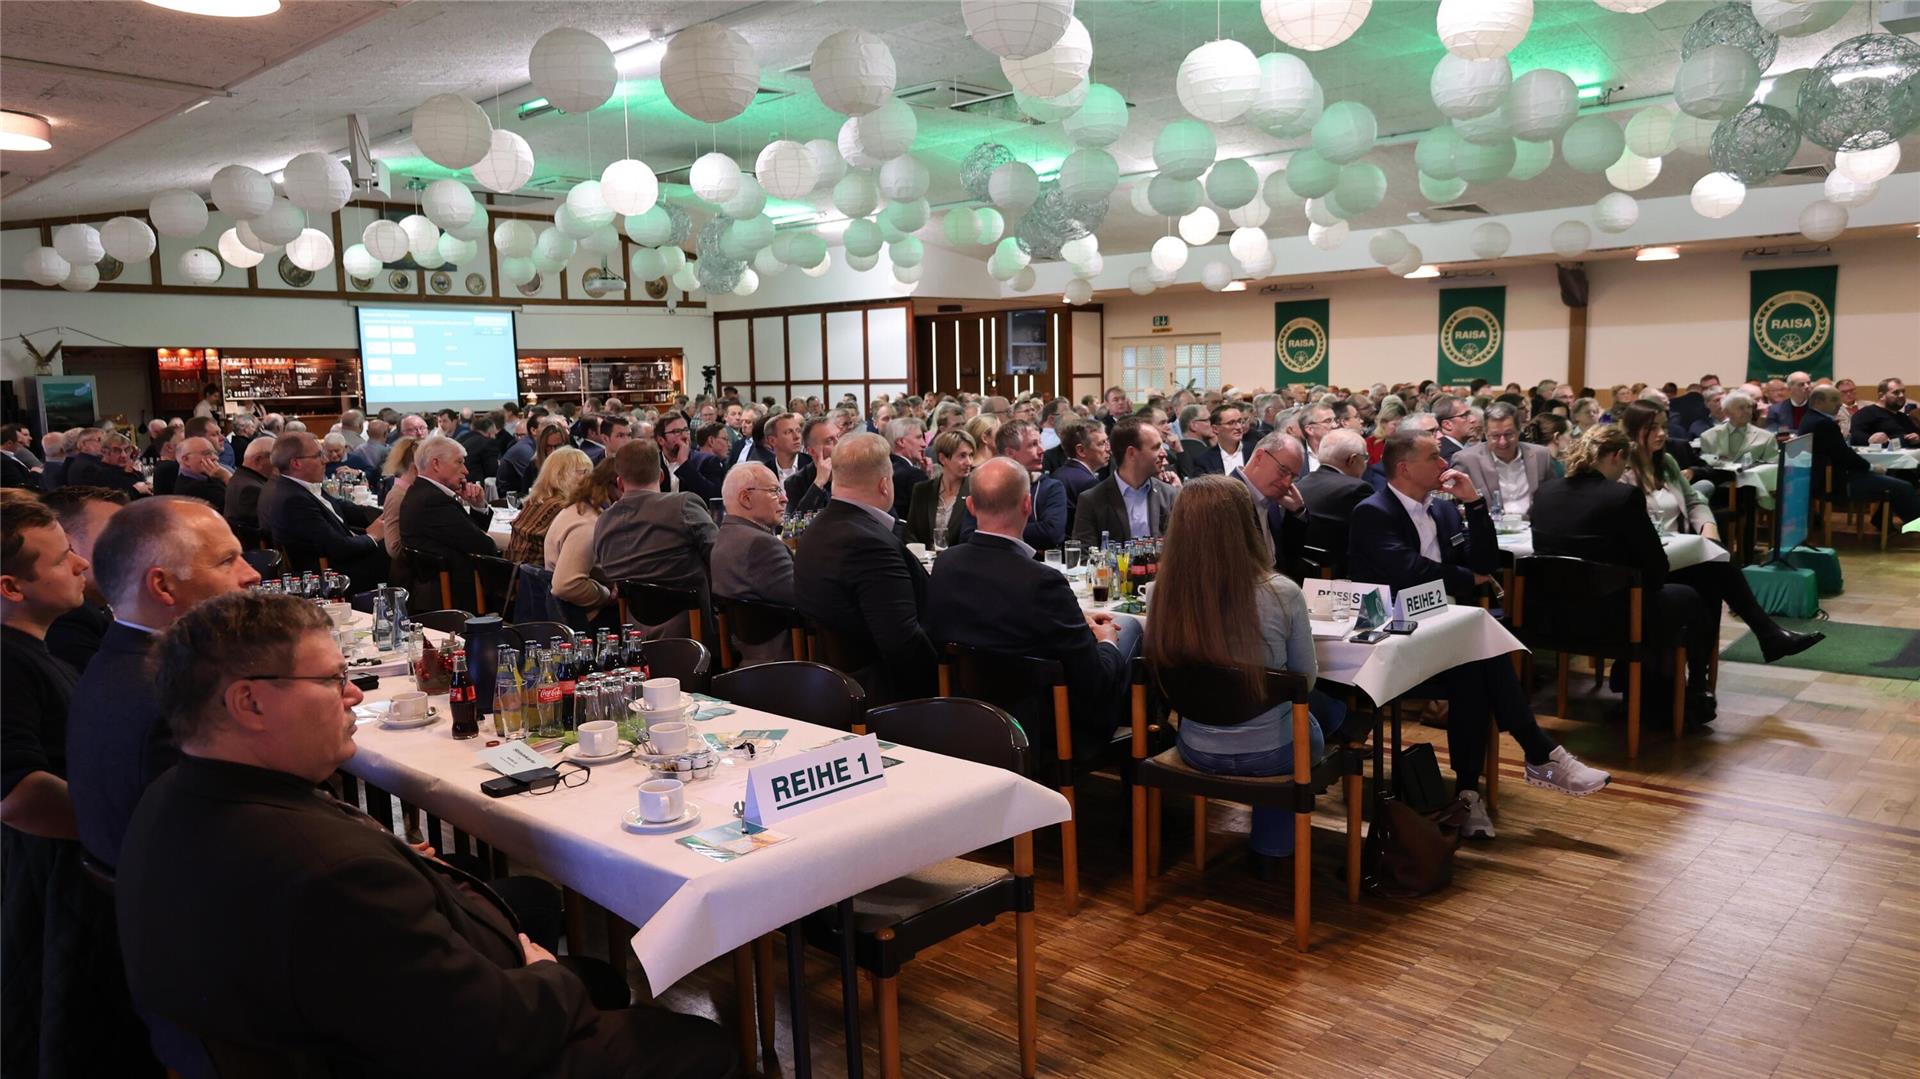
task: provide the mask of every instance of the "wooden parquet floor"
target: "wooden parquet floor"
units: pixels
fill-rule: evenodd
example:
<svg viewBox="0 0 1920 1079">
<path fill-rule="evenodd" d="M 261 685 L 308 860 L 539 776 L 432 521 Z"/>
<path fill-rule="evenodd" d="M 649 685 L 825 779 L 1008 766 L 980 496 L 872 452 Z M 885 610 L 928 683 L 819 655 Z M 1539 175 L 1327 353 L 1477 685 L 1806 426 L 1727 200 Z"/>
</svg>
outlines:
<svg viewBox="0 0 1920 1079">
<path fill-rule="evenodd" d="M 1316 833 L 1313 949 L 1302 955 L 1291 946 L 1289 883 L 1260 883 L 1243 869 L 1246 810 L 1217 804 L 1209 820 L 1210 863 L 1203 876 L 1191 866 L 1191 813 L 1184 799 L 1167 799 L 1165 875 L 1154 881 L 1147 915 L 1130 912 L 1126 809 L 1118 783 L 1097 779 L 1081 786 L 1082 912 L 1064 915 L 1054 834 L 1040 836 L 1040 1074 L 1058 1076 L 1144 1077 L 1367 1076 L 1390 1077 L 1920 1077 L 1920 684 L 1728 663 L 1720 669 L 1720 721 L 1679 744 L 1654 728 L 1629 768 L 1622 723 L 1604 718 L 1616 699 L 1577 672 L 1569 718 L 1544 718 L 1553 707 L 1550 671 L 1537 680 L 1541 720 L 1578 754 L 1615 772 L 1612 788 L 1578 800 L 1523 785 L 1517 748 L 1506 740 L 1498 840 L 1462 849 L 1450 889 L 1417 901 L 1345 900 L 1338 792 L 1324 799 Z M 917 957 L 900 979 L 904 1072 L 910 1076 L 1017 1076 L 1012 919 L 1005 918 Z M 1920 548 L 1883 555 L 1842 548 L 1848 591 L 1824 604 L 1834 620 L 1920 628 Z M 814 1070 L 824 1077 L 846 1073 L 837 966 L 818 953 L 809 958 Z M 732 968 L 724 960 L 681 982 L 661 1003 L 725 1019 L 733 1013 Z M 870 996 L 862 1017 L 868 1073 L 879 1074 Z M 784 976 L 779 987 L 781 1074 L 789 1074 Z M 1407 739 L 1444 745 L 1444 732 L 1409 725 Z M 1744 629 L 1727 617 L 1722 639 L 1730 644 Z"/>
</svg>

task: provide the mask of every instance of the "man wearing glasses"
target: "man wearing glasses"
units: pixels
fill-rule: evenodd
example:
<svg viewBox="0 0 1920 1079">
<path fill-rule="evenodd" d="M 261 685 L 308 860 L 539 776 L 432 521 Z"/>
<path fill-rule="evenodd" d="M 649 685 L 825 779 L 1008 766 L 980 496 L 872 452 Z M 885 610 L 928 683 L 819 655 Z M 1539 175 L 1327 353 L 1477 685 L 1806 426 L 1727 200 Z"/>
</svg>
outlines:
<svg viewBox="0 0 1920 1079">
<path fill-rule="evenodd" d="M 139 1006 L 201 1039 L 220 1074 L 247 1069 L 285 1074 L 411 1073 L 716 1076 L 732 1074 L 732 1049 L 713 1023 L 656 1009 L 596 1006 L 585 982 L 524 933 L 516 911 L 485 883 L 398 838 L 361 812 L 314 789 L 354 755 L 355 705 L 362 701 L 320 610 L 294 597 L 240 593 L 204 602 L 160 637 L 154 669 L 161 703 L 181 746 L 181 762 L 151 787 L 134 815 L 118 876 L 117 905 L 129 984 Z M 403 1018 L 379 1002 L 405 1002 Z"/>
<path fill-rule="evenodd" d="M 1214 444 L 1203 449 L 1195 457 L 1194 474 L 1211 474 L 1230 475 L 1244 467 L 1248 459 L 1248 448 L 1244 443 L 1249 424 L 1245 412 L 1237 405 L 1227 403 L 1216 406 L 1211 413 L 1210 424 L 1215 440 Z"/>
<path fill-rule="evenodd" d="M 757 462 L 747 462 L 727 472 L 724 484 L 725 512 L 709 559 L 713 594 L 720 599 L 789 606 L 794 604 L 794 559 L 777 531 L 788 502 L 787 495 L 771 470 Z M 780 635 L 757 645 L 732 642 L 746 663 L 792 659 L 786 636 Z"/>
<path fill-rule="evenodd" d="M 286 549 L 295 567 L 310 567 L 324 556 L 330 568 L 350 575 L 354 591 L 366 590 L 388 579 L 389 563 L 384 542 L 384 524 L 376 517 L 369 522 L 366 509 L 326 494 L 322 488 L 327 464 L 319 442 L 310 432 L 294 432 L 278 436 L 271 454 L 278 475 L 260 497 L 261 522 L 280 545 Z"/>
<path fill-rule="evenodd" d="M 1451 464 L 1468 476 L 1476 490 L 1489 496 L 1491 509 L 1496 514 L 1517 514 L 1526 518 L 1530 513 L 1533 494 L 1553 475 L 1552 456 L 1548 447 L 1520 442 L 1516 410 L 1510 405 L 1496 402 L 1488 407 L 1484 415 L 1485 441 L 1467 446 L 1455 454 Z"/>
<path fill-rule="evenodd" d="M 1281 431 L 1274 431 L 1254 447 L 1245 467 L 1231 473 L 1247 485 L 1262 525 L 1262 533 L 1277 570 L 1284 567 L 1290 554 L 1298 551 L 1308 540 L 1312 516 L 1297 482 L 1306 471 L 1304 448 L 1298 439 Z"/>
</svg>

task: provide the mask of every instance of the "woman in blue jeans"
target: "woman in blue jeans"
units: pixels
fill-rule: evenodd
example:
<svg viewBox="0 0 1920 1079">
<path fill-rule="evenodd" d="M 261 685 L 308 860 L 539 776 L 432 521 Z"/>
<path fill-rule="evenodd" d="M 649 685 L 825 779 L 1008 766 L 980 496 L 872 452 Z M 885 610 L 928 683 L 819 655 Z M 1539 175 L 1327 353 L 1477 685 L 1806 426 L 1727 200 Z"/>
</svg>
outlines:
<svg viewBox="0 0 1920 1079">
<path fill-rule="evenodd" d="M 1269 669 L 1304 676 L 1310 688 L 1318 670 L 1304 594 L 1296 584 L 1273 570 L 1246 484 L 1226 476 L 1209 476 L 1189 481 L 1173 506 L 1142 652 L 1156 666 L 1211 664 L 1235 667 L 1252 685 Z M 1196 769 L 1228 776 L 1286 776 L 1292 771 L 1293 733 L 1290 703 L 1284 703 L 1236 727 L 1209 726 L 1183 717 L 1178 728 L 1178 747 L 1183 760 Z M 1251 850 L 1258 856 L 1291 856 L 1294 842 L 1290 809 L 1255 807 L 1252 812 Z M 1318 761 L 1325 753 L 1322 718 L 1335 730 L 1344 708 L 1317 692 L 1312 696 L 1311 759 Z"/>
</svg>

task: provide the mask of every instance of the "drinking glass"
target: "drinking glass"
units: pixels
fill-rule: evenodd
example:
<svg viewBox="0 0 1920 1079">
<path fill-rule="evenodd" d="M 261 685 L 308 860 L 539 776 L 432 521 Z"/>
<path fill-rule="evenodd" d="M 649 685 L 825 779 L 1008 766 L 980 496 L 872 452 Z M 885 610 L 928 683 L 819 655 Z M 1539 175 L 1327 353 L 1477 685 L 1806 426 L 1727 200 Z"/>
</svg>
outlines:
<svg viewBox="0 0 1920 1079">
<path fill-rule="evenodd" d="M 1064 552 L 1060 549 L 1056 548 L 1044 551 L 1044 562 L 1049 565 L 1054 566 L 1064 566 Z"/>
<path fill-rule="evenodd" d="M 506 497 L 506 508 L 511 512 L 517 513 L 521 507 L 521 496 L 517 493 L 510 492 Z"/>
<path fill-rule="evenodd" d="M 1066 567 L 1070 569 L 1077 568 L 1083 564 L 1084 558 L 1084 547 L 1082 543 L 1076 540 L 1069 540 L 1064 547 L 1064 558 Z"/>
</svg>

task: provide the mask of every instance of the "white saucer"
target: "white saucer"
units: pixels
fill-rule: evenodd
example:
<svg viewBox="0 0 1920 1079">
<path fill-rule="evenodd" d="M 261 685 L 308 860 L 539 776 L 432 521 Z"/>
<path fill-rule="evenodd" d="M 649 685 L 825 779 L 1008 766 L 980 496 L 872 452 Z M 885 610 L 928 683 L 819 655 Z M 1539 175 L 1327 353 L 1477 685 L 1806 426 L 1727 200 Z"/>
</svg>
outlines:
<svg viewBox="0 0 1920 1079">
<path fill-rule="evenodd" d="M 636 807 L 628 809 L 623 815 L 622 824 L 627 831 L 639 834 L 664 834 L 692 825 L 700 820 L 700 809 L 697 804 L 689 803 L 684 813 L 678 818 L 662 822 L 646 822 L 640 816 L 640 810 Z"/>
<path fill-rule="evenodd" d="M 391 718 L 391 701 L 365 702 L 356 708 L 356 713 L 367 713 L 385 729 L 413 729 L 429 726 L 438 721 L 441 717 L 436 706 L 430 705 L 426 714 L 414 720 L 396 720 Z"/>
<path fill-rule="evenodd" d="M 622 740 L 615 751 L 608 754 L 595 756 L 586 754 L 578 743 L 566 747 L 561 754 L 563 759 L 571 760 L 590 767 L 616 763 L 631 756 L 633 749 L 632 743 Z"/>
<path fill-rule="evenodd" d="M 636 706 L 639 702 L 629 706 L 629 711 L 637 718 L 642 720 L 648 725 L 664 722 L 682 722 L 691 720 L 697 711 L 698 702 L 689 697 L 683 695 L 681 705 L 674 709 L 651 710 Z"/>
</svg>

